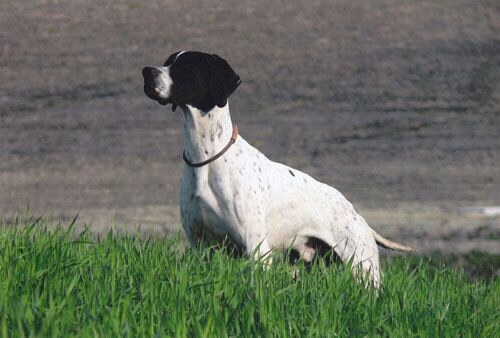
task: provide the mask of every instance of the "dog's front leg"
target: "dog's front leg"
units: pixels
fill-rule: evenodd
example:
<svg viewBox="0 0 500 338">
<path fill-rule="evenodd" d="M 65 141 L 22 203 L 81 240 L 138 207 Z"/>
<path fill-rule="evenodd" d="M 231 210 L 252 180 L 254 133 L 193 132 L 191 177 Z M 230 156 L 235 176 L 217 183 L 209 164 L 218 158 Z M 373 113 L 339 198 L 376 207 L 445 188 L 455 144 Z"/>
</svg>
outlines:
<svg viewBox="0 0 500 338">
<path fill-rule="evenodd" d="M 271 252 L 272 250 L 266 238 L 265 221 L 263 217 L 256 217 L 257 219 L 250 217 L 239 227 L 243 230 L 243 244 L 245 247 L 245 251 L 250 257 L 258 259 L 263 263 L 265 267 L 271 266 L 272 261 Z"/>
<path fill-rule="evenodd" d="M 252 257 L 259 259 L 263 263 L 266 268 L 272 264 L 271 249 L 266 239 L 259 236 L 249 235 L 254 238 L 248 239 L 246 245 L 245 243 L 246 249 L 246 253 Z"/>
</svg>

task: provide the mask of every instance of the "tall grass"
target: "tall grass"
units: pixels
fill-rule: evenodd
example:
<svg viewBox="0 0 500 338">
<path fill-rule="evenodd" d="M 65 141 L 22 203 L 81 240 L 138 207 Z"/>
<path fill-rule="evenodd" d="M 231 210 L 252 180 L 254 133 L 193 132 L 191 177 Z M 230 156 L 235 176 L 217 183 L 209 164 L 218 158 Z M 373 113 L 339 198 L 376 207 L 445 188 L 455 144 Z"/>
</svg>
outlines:
<svg viewBox="0 0 500 338">
<path fill-rule="evenodd" d="M 307 271 L 303 265 L 299 265 L 299 275 L 294 281 L 291 277 L 292 268 L 284 257 L 277 257 L 272 267 L 266 271 L 245 257 L 235 259 L 224 250 L 193 249 L 180 253 L 177 238 L 155 239 L 141 239 L 137 236 L 118 236 L 112 233 L 98 240 L 85 232 L 76 236 L 65 230 L 45 230 L 41 220 L 31 220 L 22 226 L 18 225 L 0 228 L 0 332 L 1 336 L 165 336 L 350 336 L 448 336 L 496 336 L 500 331 L 499 301 L 500 297 L 500 282 L 496 279 L 471 282 L 459 271 L 432 268 L 423 260 L 410 267 L 405 258 L 392 260 L 384 265 L 384 285 L 378 296 L 353 280 L 348 269 L 340 265 L 327 266 L 320 260 Z"/>
</svg>

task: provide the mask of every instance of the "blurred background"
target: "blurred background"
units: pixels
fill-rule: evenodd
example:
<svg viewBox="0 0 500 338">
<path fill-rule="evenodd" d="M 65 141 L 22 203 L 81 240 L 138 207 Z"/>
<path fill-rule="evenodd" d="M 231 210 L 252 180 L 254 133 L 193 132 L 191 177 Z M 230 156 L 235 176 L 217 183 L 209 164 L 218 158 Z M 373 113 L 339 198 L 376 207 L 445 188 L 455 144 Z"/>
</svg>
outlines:
<svg viewBox="0 0 500 338">
<path fill-rule="evenodd" d="M 231 64 L 244 82 L 229 100 L 233 119 L 242 135 L 272 159 L 293 166 L 340 190 L 375 229 L 388 237 L 418 246 L 421 251 L 467 252 L 477 250 L 500 254 L 500 210 L 487 207 L 500 206 L 500 1 L 461 0 L 417 1 L 392 0 L 364 1 L 231 1 L 38 1 L 1 0 L 0 13 L 0 217 L 8 222 L 16 213 L 46 214 L 64 222 L 79 213 L 79 224 L 88 223 L 98 233 L 112 226 L 135 231 L 139 225 L 147 232 L 163 234 L 179 230 L 178 198 L 183 145 L 181 116 L 143 96 L 141 70 L 144 65 L 160 65 L 172 53 L 179 50 L 200 50 L 219 54 Z"/>
</svg>

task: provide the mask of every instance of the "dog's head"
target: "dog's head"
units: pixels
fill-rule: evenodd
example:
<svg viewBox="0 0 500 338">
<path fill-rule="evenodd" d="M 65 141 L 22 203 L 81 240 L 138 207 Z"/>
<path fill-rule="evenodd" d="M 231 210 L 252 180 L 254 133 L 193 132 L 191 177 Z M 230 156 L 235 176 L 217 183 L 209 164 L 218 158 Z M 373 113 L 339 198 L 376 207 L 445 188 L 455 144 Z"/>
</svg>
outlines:
<svg viewBox="0 0 500 338">
<path fill-rule="evenodd" d="M 193 51 L 177 52 L 169 56 L 164 65 L 160 67 L 145 67 L 142 71 L 144 79 L 144 91 L 147 96 L 163 105 L 171 103 L 173 111 L 179 105 L 183 106 L 188 104 L 203 111 L 210 111 L 214 106 L 222 107 L 226 105 L 228 98 L 241 82 L 240 78 L 225 60 L 216 55 Z"/>
</svg>

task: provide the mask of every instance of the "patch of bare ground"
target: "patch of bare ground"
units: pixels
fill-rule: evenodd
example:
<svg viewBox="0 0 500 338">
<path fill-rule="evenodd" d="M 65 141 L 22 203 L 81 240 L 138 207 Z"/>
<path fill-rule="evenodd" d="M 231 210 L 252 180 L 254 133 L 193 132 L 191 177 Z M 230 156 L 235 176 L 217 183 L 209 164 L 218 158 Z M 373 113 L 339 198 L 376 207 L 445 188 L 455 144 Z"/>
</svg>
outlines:
<svg viewBox="0 0 500 338">
<path fill-rule="evenodd" d="M 66 220 L 79 213 L 81 222 L 92 222 L 95 231 L 104 231 L 111 222 L 135 229 L 138 223 L 147 231 L 164 234 L 179 228 L 178 201 L 182 144 L 181 117 L 143 97 L 140 70 L 144 65 L 159 64 L 173 51 L 188 49 L 211 51 L 226 57 L 244 81 L 231 100 L 231 111 L 242 135 L 271 158 L 297 168 L 341 190 L 377 230 L 388 236 L 419 247 L 423 251 L 464 252 L 477 249 L 498 253 L 499 218 L 456 213 L 460 207 L 500 205 L 500 39 L 500 9 L 497 1 L 448 0 L 411 2 L 396 0 L 364 1 L 310 1 L 306 7 L 302 2 L 278 1 L 200 2 L 194 1 L 23 1 L 3 0 L 0 7 L 0 215 L 7 219 L 28 206 L 34 214 L 45 212 Z"/>
</svg>

